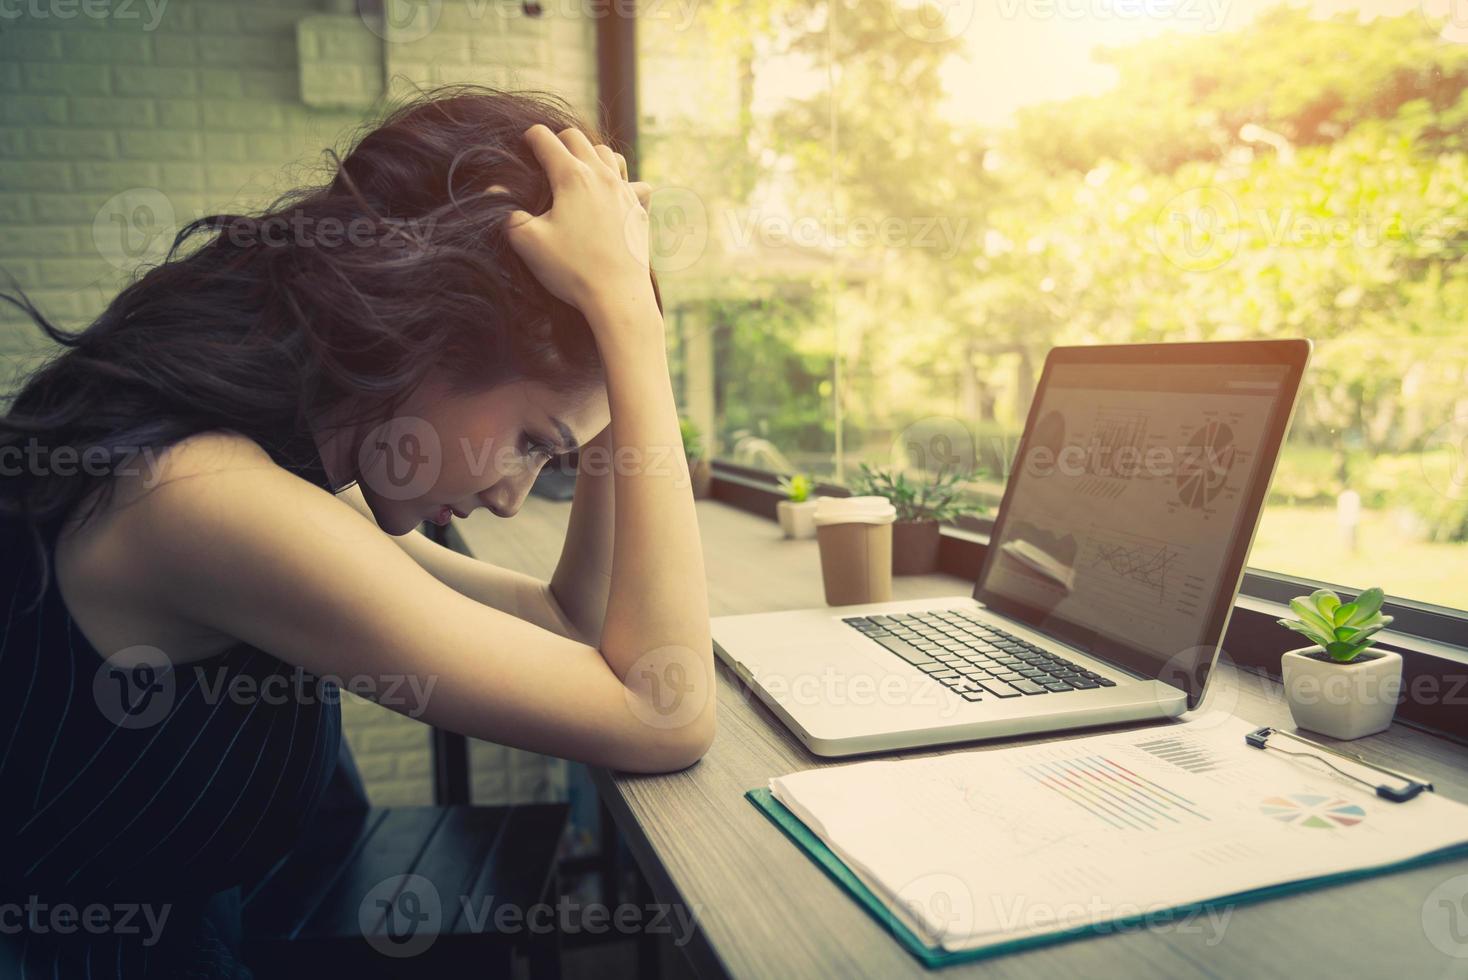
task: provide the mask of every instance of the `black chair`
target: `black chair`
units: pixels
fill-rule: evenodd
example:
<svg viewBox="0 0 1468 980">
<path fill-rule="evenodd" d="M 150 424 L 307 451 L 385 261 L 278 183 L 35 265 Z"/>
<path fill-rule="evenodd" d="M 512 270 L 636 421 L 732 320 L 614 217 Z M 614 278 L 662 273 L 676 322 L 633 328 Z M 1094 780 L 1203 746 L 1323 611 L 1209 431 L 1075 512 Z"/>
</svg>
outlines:
<svg viewBox="0 0 1468 980">
<path fill-rule="evenodd" d="M 346 743 L 333 787 L 295 850 L 243 895 L 243 955 L 258 976 L 266 977 L 437 978 L 507 976 L 522 959 L 532 977 L 559 977 L 559 949 L 554 917 L 533 909 L 556 903 L 556 857 L 569 809 L 564 803 L 479 808 L 466 805 L 374 809 L 369 807 Z"/>
</svg>

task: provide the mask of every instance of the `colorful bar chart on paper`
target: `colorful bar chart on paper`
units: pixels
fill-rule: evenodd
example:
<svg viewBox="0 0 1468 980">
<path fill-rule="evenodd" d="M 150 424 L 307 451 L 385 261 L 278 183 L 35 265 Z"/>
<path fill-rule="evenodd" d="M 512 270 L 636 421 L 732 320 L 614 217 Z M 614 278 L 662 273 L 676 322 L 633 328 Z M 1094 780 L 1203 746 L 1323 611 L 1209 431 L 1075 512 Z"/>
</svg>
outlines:
<svg viewBox="0 0 1468 980">
<path fill-rule="evenodd" d="M 1112 826 L 1121 829 L 1154 830 L 1172 828 L 1211 819 L 1196 809 L 1193 801 L 1106 757 L 1095 755 L 1087 757 L 1036 763 L 1019 767 L 1026 775 Z"/>
</svg>

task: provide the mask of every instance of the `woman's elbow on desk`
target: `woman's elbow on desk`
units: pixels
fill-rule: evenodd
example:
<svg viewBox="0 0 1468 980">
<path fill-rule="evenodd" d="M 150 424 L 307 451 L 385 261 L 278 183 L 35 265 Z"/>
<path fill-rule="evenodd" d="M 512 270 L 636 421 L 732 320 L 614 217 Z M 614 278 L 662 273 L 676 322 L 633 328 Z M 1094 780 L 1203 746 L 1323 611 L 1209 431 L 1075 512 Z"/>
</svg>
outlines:
<svg viewBox="0 0 1468 980">
<path fill-rule="evenodd" d="M 614 767 L 622 771 L 649 773 L 672 772 L 688 768 L 701 759 L 711 746 L 716 732 L 716 683 L 711 651 L 706 645 L 700 658 L 688 648 L 667 647 L 652 651 L 637 660 L 624 678 L 625 699 L 638 731 L 628 758 L 615 763 Z"/>
<path fill-rule="evenodd" d="M 649 774 L 673 773 L 689 768 L 701 760 L 711 746 L 715 735 L 715 724 L 711 713 L 707 724 L 673 733 L 665 734 L 654 739 L 651 744 L 641 748 L 625 763 L 612 767 L 620 771 Z"/>
</svg>

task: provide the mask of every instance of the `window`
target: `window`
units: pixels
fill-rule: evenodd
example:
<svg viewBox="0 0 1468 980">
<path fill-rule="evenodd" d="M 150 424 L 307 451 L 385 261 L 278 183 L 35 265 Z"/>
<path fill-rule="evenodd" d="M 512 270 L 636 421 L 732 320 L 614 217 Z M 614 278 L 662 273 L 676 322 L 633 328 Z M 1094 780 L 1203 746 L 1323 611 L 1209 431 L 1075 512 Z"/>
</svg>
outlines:
<svg viewBox="0 0 1468 980">
<path fill-rule="evenodd" d="M 684 408 L 723 460 L 847 481 L 862 462 L 919 470 L 941 463 L 979 469 L 969 488 L 978 500 L 995 502 L 1046 351 L 1054 344 L 1309 336 L 1318 346 L 1251 558 L 1251 566 L 1461 608 L 1468 576 L 1468 330 L 1468 36 L 1428 2 L 1205 3 L 1030 0 L 922 5 L 912 0 L 781 1 L 755 6 L 725 0 L 693 10 L 648 4 L 638 27 L 643 175 L 655 184 L 655 246 Z"/>
</svg>

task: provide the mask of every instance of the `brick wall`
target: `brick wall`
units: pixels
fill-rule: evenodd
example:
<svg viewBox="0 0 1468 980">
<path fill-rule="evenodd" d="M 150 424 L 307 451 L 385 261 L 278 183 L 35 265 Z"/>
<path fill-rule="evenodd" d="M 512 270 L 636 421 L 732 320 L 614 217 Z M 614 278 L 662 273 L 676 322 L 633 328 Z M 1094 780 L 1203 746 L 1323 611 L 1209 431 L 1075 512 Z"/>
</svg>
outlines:
<svg viewBox="0 0 1468 980">
<path fill-rule="evenodd" d="M 595 112 L 595 23 L 568 4 L 542 4 L 543 14 L 532 18 L 508 0 L 446 0 L 424 4 L 387 0 L 387 21 L 357 16 L 355 3 L 324 0 L 26 0 L 0 4 L 0 269 L 11 273 L 41 310 L 66 327 L 86 324 L 137 268 L 159 254 L 178 226 L 202 214 L 259 207 L 296 182 L 318 178 L 322 151 L 359 126 L 384 92 L 461 81 L 557 91 L 589 117 Z M 343 708 L 348 737 L 376 804 L 429 803 L 431 779 L 425 726 L 371 704 L 350 699 Z M 558 797 L 565 790 L 566 770 L 558 761 L 477 743 L 471 753 L 476 801 L 489 803 Z M 0 390 L 6 390 L 48 350 L 36 331 L 7 308 L 0 312 Z"/>
</svg>

